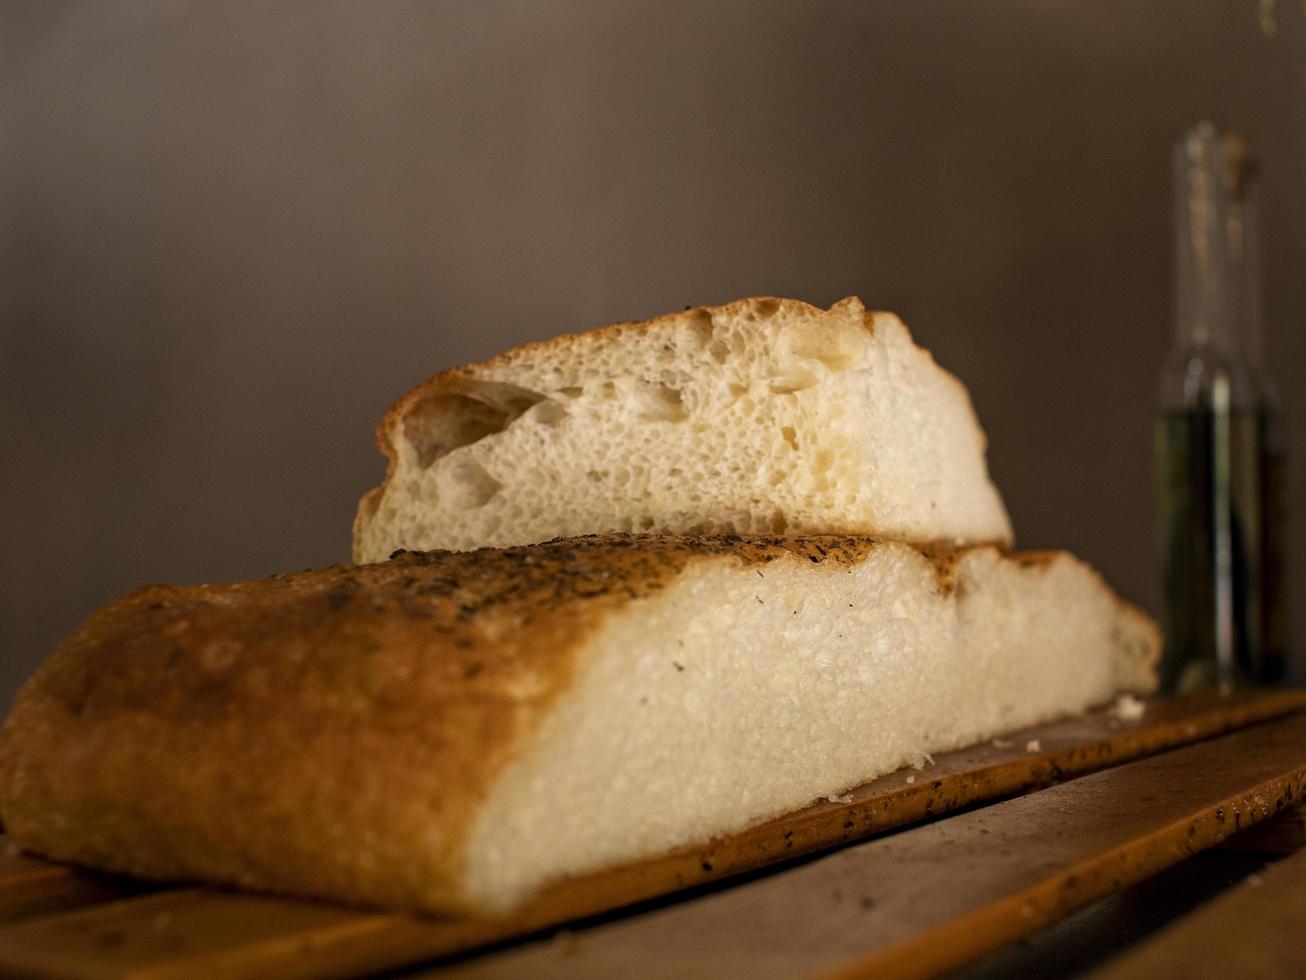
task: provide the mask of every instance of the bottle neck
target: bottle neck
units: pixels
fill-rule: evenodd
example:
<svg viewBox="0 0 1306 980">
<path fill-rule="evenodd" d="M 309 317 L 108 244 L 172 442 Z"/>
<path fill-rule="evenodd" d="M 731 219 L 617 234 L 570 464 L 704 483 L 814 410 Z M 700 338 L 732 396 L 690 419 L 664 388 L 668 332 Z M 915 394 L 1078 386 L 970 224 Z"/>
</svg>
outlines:
<svg viewBox="0 0 1306 980">
<path fill-rule="evenodd" d="M 1243 138 L 1231 133 L 1225 140 L 1229 194 L 1226 214 L 1230 305 L 1234 326 L 1241 338 L 1244 352 L 1250 366 L 1259 371 L 1264 370 L 1264 328 L 1260 271 L 1259 236 L 1259 209 L 1256 165 Z"/>
<path fill-rule="evenodd" d="M 1230 356 L 1237 352 L 1237 337 L 1230 313 L 1228 289 L 1227 207 L 1228 201 L 1224 152 L 1219 134 L 1213 125 L 1206 121 L 1191 129 L 1175 148 L 1176 313 L 1175 342 L 1179 349 L 1212 349 Z"/>
</svg>

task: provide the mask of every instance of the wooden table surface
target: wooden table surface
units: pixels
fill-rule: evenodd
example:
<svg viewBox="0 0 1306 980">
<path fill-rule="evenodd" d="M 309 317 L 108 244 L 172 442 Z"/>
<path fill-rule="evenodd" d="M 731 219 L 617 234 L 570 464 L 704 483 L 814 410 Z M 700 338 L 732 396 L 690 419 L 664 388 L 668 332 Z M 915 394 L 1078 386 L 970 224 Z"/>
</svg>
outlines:
<svg viewBox="0 0 1306 980">
<path fill-rule="evenodd" d="M 1249 868 L 1255 883 L 1222 892 L 1100 966 L 1103 976 L 1211 975 L 1306 976 L 1306 878 L 1302 867 L 1306 829 L 1298 804 L 1306 795 L 1306 691 L 1152 701 L 1140 720 L 1107 709 L 939 757 L 924 771 L 905 770 L 874 781 L 837 801 L 823 801 L 738 835 L 615 871 L 562 883 L 507 920 L 433 919 L 193 886 L 168 886 L 96 875 L 4 850 L 0 855 L 0 974 L 30 978 L 348 976 L 404 968 L 427 977 L 657 977 L 929 976 L 969 969 L 974 974 L 1065 926 L 1138 887 L 1193 864 L 1192 855 L 1233 839 Z"/>
</svg>

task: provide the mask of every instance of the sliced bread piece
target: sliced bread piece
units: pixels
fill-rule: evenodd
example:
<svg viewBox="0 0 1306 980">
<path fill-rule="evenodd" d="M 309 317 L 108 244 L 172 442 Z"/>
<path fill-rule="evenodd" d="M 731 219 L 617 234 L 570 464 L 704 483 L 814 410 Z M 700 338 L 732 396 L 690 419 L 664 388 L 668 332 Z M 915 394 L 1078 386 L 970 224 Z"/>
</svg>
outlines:
<svg viewBox="0 0 1306 980">
<path fill-rule="evenodd" d="M 23 690 L 0 736 L 0 816 L 15 841 L 41 855 L 149 877 L 193 878 L 400 908 L 507 910 L 552 879 L 628 862 L 760 822 L 924 757 L 1153 687 L 1160 635 L 1148 618 L 1116 598 L 1091 569 L 1063 552 L 1006 556 L 991 548 L 922 552 L 903 544 L 855 538 L 668 538 L 613 535 L 470 553 L 406 554 L 383 564 L 335 568 L 225 586 L 143 589 L 108 606 L 67 639 Z"/>
<path fill-rule="evenodd" d="M 1011 543 L 1011 526 L 986 469 L 985 442 L 966 389 L 919 347 L 892 313 L 867 313 L 854 297 L 823 310 L 792 300 L 756 298 L 609 327 L 517 348 L 488 361 L 443 372 L 417 387 L 390 409 L 378 429 L 378 444 L 390 462 L 386 480 L 361 500 L 354 528 L 354 560 L 382 561 L 395 549 L 460 549 L 533 543 L 558 536 L 617 531 L 672 533 L 851 533 L 918 542 Z"/>
</svg>

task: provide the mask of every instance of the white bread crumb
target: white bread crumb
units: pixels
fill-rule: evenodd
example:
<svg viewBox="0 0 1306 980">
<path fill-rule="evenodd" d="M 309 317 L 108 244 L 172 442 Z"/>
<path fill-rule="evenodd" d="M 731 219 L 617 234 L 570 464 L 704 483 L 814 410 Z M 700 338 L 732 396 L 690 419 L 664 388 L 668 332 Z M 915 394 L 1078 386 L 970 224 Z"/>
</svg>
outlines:
<svg viewBox="0 0 1306 980">
<path fill-rule="evenodd" d="M 920 773 L 940 752 L 1011 735 L 1012 731 L 1153 686 L 1135 660 L 1155 648 L 1151 625 L 1124 609 L 1087 568 L 1068 556 L 1027 568 L 988 547 L 967 551 L 955 569 L 958 588 L 941 594 L 935 567 L 906 545 L 885 543 L 855 566 L 791 559 L 766 563 L 764 577 L 728 558 L 696 569 L 648 601 L 633 604 L 587 641 L 585 665 L 553 714 L 504 774 L 479 813 L 468 847 L 467 892 L 476 904 L 489 909 L 508 907 L 547 879 L 613 865 L 740 829 L 752 821 L 834 795 L 895 769 Z M 1000 715 L 986 706 L 1017 694 L 1012 713 Z M 657 695 L 636 712 L 624 708 L 650 690 Z M 668 650 L 691 668 L 676 673 L 667 663 Z M 730 711 L 705 711 L 711 704 L 729 705 Z M 768 719 L 763 739 L 755 719 Z M 800 596 L 802 616 L 791 615 Z"/>
<path fill-rule="evenodd" d="M 1145 702 L 1130 693 L 1124 693 L 1116 700 L 1113 710 L 1115 717 L 1122 721 L 1138 721 L 1144 716 L 1146 708 Z"/>
<path fill-rule="evenodd" d="M 1026 743 L 1025 750 L 1028 753 L 1036 753 L 1041 751 L 1041 744 L 1039 739 L 1031 739 Z"/>
<path fill-rule="evenodd" d="M 395 549 L 425 550 L 520 545 L 562 536 L 619 531 L 670 533 L 857 533 L 907 541 L 1011 542 L 1011 528 L 1002 500 L 989 478 L 982 433 L 965 387 L 935 363 L 893 314 L 868 312 L 852 297 L 825 311 L 801 303 L 760 298 L 658 318 L 645 324 L 613 327 L 518 348 L 486 362 L 440 374 L 408 394 L 388 413 L 379 433 L 392 465 L 385 484 L 360 501 L 353 553 L 357 563 L 384 561 Z"/>
</svg>

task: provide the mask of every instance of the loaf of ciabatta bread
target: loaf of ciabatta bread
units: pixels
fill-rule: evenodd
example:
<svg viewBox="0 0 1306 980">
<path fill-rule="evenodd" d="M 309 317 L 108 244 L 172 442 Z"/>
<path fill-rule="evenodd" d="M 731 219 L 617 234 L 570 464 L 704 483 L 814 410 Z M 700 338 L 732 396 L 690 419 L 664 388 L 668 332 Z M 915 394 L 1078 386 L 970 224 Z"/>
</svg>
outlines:
<svg viewBox="0 0 1306 980">
<path fill-rule="evenodd" d="M 1149 619 L 1116 598 L 1091 569 L 1063 552 L 1005 556 L 994 548 L 927 550 L 857 537 L 675 538 L 610 535 L 502 550 L 402 555 L 391 561 L 212 587 L 148 587 L 107 606 L 62 644 L 20 694 L 0 737 L 0 816 L 14 841 L 40 855 L 148 877 L 209 880 L 283 892 L 428 911 L 509 909 L 551 880 L 629 862 L 740 829 L 937 753 L 1153 687 L 1159 635 Z"/>
<path fill-rule="evenodd" d="M 854 297 L 823 310 L 792 300 L 757 298 L 599 329 L 520 347 L 479 364 L 449 370 L 421 384 L 390 409 L 378 429 L 378 444 L 390 462 L 385 481 L 360 501 L 354 528 L 354 560 L 381 561 L 396 549 L 460 549 L 533 543 L 559 536 L 620 531 L 671 533 L 850 533 L 916 542 L 1011 543 L 1011 529 L 1003 504 L 987 473 L 984 437 L 963 384 L 935 364 L 893 314 L 867 312 Z"/>
</svg>

